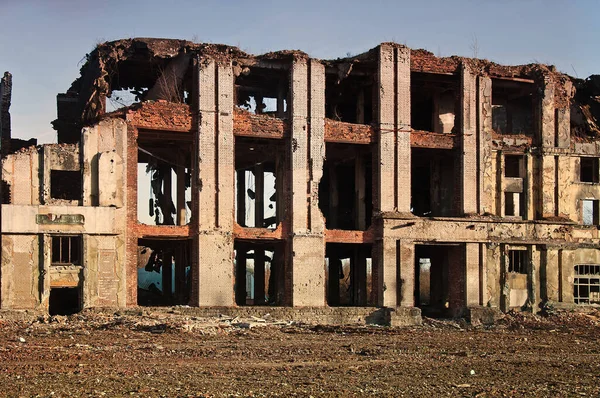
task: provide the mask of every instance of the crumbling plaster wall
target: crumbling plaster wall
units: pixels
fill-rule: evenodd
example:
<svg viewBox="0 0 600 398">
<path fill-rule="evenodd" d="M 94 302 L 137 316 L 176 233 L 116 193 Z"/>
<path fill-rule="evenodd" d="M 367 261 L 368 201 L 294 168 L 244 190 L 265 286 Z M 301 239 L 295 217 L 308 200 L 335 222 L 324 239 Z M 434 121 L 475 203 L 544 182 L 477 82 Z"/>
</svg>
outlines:
<svg viewBox="0 0 600 398">
<path fill-rule="evenodd" d="M 600 200 L 600 183 L 580 182 L 580 169 L 581 157 L 574 155 L 569 156 L 560 156 L 558 160 L 559 162 L 559 171 L 558 202 L 560 215 L 566 217 L 579 224 L 583 223 L 582 199 L 591 199 Z"/>
<path fill-rule="evenodd" d="M 34 309 L 39 307 L 42 299 L 41 295 L 40 242 L 38 235 L 23 234 L 17 235 L 9 235 L 2 233 L 1 265 L 0 308 L 5 309 Z"/>
<path fill-rule="evenodd" d="M 41 189 L 42 200 L 44 204 L 55 205 L 79 205 L 81 200 L 68 200 L 51 198 L 51 170 L 76 171 L 80 171 L 79 152 L 79 144 L 48 144 L 43 146 L 42 153 L 40 159 L 43 170 L 42 191 Z"/>
<path fill-rule="evenodd" d="M 39 205 L 41 197 L 40 194 L 40 182 L 41 178 L 40 171 L 40 156 L 36 147 L 31 147 L 13 154 L 11 154 L 2 159 L 2 180 L 7 184 L 9 191 L 9 203 L 19 205 Z"/>
</svg>

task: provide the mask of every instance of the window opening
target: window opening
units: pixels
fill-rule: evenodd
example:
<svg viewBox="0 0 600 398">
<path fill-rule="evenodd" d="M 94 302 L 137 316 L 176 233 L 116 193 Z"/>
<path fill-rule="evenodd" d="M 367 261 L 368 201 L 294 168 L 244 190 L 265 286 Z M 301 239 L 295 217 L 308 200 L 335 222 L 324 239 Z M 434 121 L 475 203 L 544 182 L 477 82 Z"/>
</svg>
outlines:
<svg viewBox="0 0 600 398">
<path fill-rule="evenodd" d="M 599 183 L 599 175 L 600 171 L 599 164 L 599 159 L 591 157 L 581 157 L 580 160 L 580 182 Z"/>
<path fill-rule="evenodd" d="M 533 135 L 533 115 L 534 103 L 533 99 L 534 91 L 534 85 L 530 83 L 510 81 L 511 80 L 492 79 L 492 127 L 495 132 L 499 134 L 514 134 Z"/>
<path fill-rule="evenodd" d="M 138 244 L 138 305 L 147 306 L 183 305 L 189 303 L 191 287 L 191 246 L 189 240 L 157 240 L 139 239 Z"/>
<path fill-rule="evenodd" d="M 458 79 L 454 76 L 438 74 L 415 72 L 411 72 L 411 127 L 416 130 L 438 133 L 453 133 L 455 128 L 456 115 L 460 105 L 458 98 Z"/>
<path fill-rule="evenodd" d="M 235 244 L 235 253 L 234 268 L 235 278 L 234 291 L 236 304 L 241 306 L 248 305 L 283 305 L 285 288 L 284 271 L 284 244 L 280 242 L 269 241 L 261 242 L 237 240 Z"/>
<path fill-rule="evenodd" d="M 523 178 L 524 173 L 523 170 L 524 169 L 523 164 L 523 156 L 517 155 L 505 155 L 505 177 L 512 178 Z"/>
<path fill-rule="evenodd" d="M 51 236 L 52 246 L 52 265 L 64 264 L 81 265 L 82 263 L 82 236 Z"/>
<path fill-rule="evenodd" d="M 582 204 L 582 217 L 583 225 L 600 225 L 600 200 L 591 200 L 585 199 L 581 200 Z"/>
<path fill-rule="evenodd" d="M 81 200 L 82 190 L 81 171 L 56 170 L 50 170 L 50 195 L 52 199 L 69 200 Z"/>
<path fill-rule="evenodd" d="M 509 250 L 508 254 L 509 256 L 509 267 L 508 271 L 512 273 L 523 274 L 527 274 L 527 250 Z"/>
<path fill-rule="evenodd" d="M 371 245 L 365 244 L 352 244 L 328 243 L 326 246 L 326 259 L 325 263 L 326 271 L 326 292 L 327 302 L 329 306 L 375 306 L 375 300 L 373 286 L 373 266 L 371 254 Z"/>
<path fill-rule="evenodd" d="M 575 265 L 574 290 L 574 300 L 576 304 L 600 304 L 600 265 L 592 264 Z"/>
</svg>

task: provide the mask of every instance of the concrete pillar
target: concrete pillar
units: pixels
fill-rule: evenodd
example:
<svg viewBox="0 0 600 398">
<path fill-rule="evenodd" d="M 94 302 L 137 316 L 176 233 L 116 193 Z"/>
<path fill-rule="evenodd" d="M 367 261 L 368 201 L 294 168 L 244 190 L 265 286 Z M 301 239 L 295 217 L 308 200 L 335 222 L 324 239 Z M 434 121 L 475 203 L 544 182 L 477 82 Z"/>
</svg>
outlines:
<svg viewBox="0 0 600 398">
<path fill-rule="evenodd" d="M 294 210 L 291 215 L 291 252 L 289 257 L 291 265 L 292 283 L 292 296 L 291 305 L 296 306 L 325 306 L 325 277 L 323 264 L 325 251 L 324 232 L 324 221 L 318 206 L 318 185 L 322 175 L 323 160 L 325 155 L 324 132 L 325 102 L 325 72 L 323 64 L 315 60 L 295 59 L 292 66 L 291 79 L 291 138 L 289 142 L 291 185 L 292 196 L 290 208 Z"/>
<path fill-rule="evenodd" d="M 339 197 L 337 175 L 334 164 L 329 164 L 328 168 L 329 180 L 329 207 L 328 205 L 329 212 L 327 221 L 329 222 L 329 228 L 334 229 L 338 228 L 338 215 Z"/>
<path fill-rule="evenodd" d="M 494 214 L 494 207 L 493 202 L 495 199 L 495 176 L 493 172 L 493 158 L 491 148 L 492 118 L 492 87 L 491 78 L 488 77 L 478 76 L 478 109 L 479 115 L 478 138 L 478 151 L 479 159 L 478 163 L 479 167 L 478 173 L 479 183 L 479 197 L 478 210 L 480 214 Z"/>
<path fill-rule="evenodd" d="M 264 248 L 255 247 L 254 250 L 254 304 L 257 305 L 264 304 L 265 302 L 265 252 Z"/>
<path fill-rule="evenodd" d="M 243 245 L 238 245 L 237 252 L 235 268 L 235 300 L 238 305 L 244 305 L 246 302 L 246 277 L 247 255 L 247 248 Z"/>
<path fill-rule="evenodd" d="M 415 306 L 414 298 L 415 284 L 415 253 L 414 242 L 410 241 L 402 240 L 399 243 L 399 253 L 400 289 L 399 305 L 403 307 L 411 307 Z"/>
<path fill-rule="evenodd" d="M 480 243 L 465 243 L 465 280 L 466 284 L 465 289 L 465 304 L 467 307 L 481 305 L 480 300 Z"/>
<path fill-rule="evenodd" d="M 197 175 L 193 177 L 194 191 L 194 213 L 197 221 L 198 239 L 196 254 L 198 259 L 193 271 L 193 294 L 192 303 L 202 306 L 230 306 L 234 304 L 233 283 L 233 241 L 232 234 L 234 214 L 234 147 L 233 124 L 233 74 L 230 61 L 218 64 L 209 59 L 196 62 L 198 90 L 198 134 L 196 138 L 198 152 L 196 169 Z"/>
<path fill-rule="evenodd" d="M 556 174 L 555 165 L 555 159 L 553 155 L 542 155 L 538 158 L 541 164 L 539 169 L 540 177 L 540 184 L 538 185 L 540 202 L 539 207 L 541 210 L 541 217 L 551 217 L 555 215 L 555 206 L 556 202 L 555 195 L 555 185 L 556 183 L 555 178 Z"/>
<path fill-rule="evenodd" d="M 163 166 L 161 171 L 163 175 L 163 203 L 161 203 L 161 209 L 163 213 L 163 225 L 174 225 L 175 221 L 171 212 L 172 204 L 172 170 L 171 166 Z"/>
<path fill-rule="evenodd" d="M 168 299 L 172 299 L 172 290 L 173 286 L 172 282 L 173 270 L 173 252 L 164 250 L 162 256 L 162 284 L 163 298 Z"/>
<path fill-rule="evenodd" d="M 352 284 L 354 292 L 353 296 L 355 301 L 354 304 L 360 306 L 365 306 L 367 303 L 367 264 L 365 250 L 361 247 L 355 247 L 354 251 L 354 255 L 352 259 L 353 262 L 351 266 L 353 269 L 353 279 Z"/>
<path fill-rule="evenodd" d="M 570 105 L 568 102 L 567 105 L 563 108 L 556 109 L 556 118 L 555 123 L 557 123 L 556 130 L 558 135 L 556 145 L 561 148 L 569 148 L 570 144 Z M 570 95 L 572 88 L 572 82 L 565 82 L 564 84 L 567 95 Z"/>
<path fill-rule="evenodd" d="M 258 164 L 254 166 L 255 186 L 255 206 L 254 213 L 255 217 L 254 224 L 255 228 L 262 228 L 264 223 L 264 169 L 262 164 Z"/>
<path fill-rule="evenodd" d="M 177 225 L 185 225 L 186 223 L 185 183 L 185 167 L 181 166 L 177 166 L 176 175 L 177 173 Z M 180 157 L 181 160 L 184 157 Z"/>
<path fill-rule="evenodd" d="M 339 299 L 340 295 L 339 288 L 339 279 L 340 271 L 342 266 L 341 262 L 336 254 L 330 253 L 328 268 L 329 266 L 328 285 L 328 297 L 327 301 L 329 306 L 335 306 L 339 305 Z"/>
<path fill-rule="evenodd" d="M 410 134 L 410 50 L 403 46 L 388 44 L 382 44 L 379 49 L 378 90 L 379 95 L 378 110 L 379 137 L 378 142 L 379 176 L 377 194 L 379 210 L 386 212 L 393 211 L 409 213 L 411 208 L 411 157 Z"/>
<path fill-rule="evenodd" d="M 366 217 L 365 186 L 366 181 L 365 176 L 365 164 L 364 159 L 360 156 L 356 156 L 355 161 L 355 202 L 356 206 L 355 219 L 355 228 L 358 230 L 366 230 Z"/>
<path fill-rule="evenodd" d="M 237 173 L 237 209 L 237 223 L 241 226 L 246 227 L 246 202 L 245 204 L 246 194 L 245 170 L 238 170 Z"/>
<path fill-rule="evenodd" d="M 477 113 L 477 88 L 476 81 L 477 77 L 471 72 L 465 64 L 461 64 L 461 140 L 461 148 L 462 152 L 461 161 L 462 184 L 461 188 L 462 196 L 462 214 L 472 214 L 477 213 L 478 206 L 477 195 L 478 190 L 477 183 L 478 168 L 477 159 L 477 137 L 476 133 Z"/>
<path fill-rule="evenodd" d="M 542 96 L 539 100 L 540 113 L 541 119 L 540 127 L 541 143 L 543 148 L 554 148 L 556 140 L 555 118 L 554 94 L 555 90 L 554 83 L 550 81 L 548 77 L 544 77 L 543 88 L 543 92 Z"/>
</svg>

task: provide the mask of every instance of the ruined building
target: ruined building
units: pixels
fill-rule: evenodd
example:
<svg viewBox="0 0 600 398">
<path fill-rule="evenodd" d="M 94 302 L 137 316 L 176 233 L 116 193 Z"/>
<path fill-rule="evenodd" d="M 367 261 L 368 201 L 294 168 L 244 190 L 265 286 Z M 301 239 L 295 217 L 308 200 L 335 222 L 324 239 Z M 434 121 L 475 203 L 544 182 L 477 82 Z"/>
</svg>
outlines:
<svg viewBox="0 0 600 398">
<path fill-rule="evenodd" d="M 201 307 L 270 306 L 316 308 L 354 307 L 368 311 L 384 307 L 405 322 L 418 322 L 419 314 L 478 317 L 490 309 L 539 311 L 541 307 L 600 304 L 600 145 L 598 79 L 577 80 L 544 65 L 502 66 L 485 60 L 445 57 L 387 42 L 360 55 L 329 61 L 314 59 L 299 51 L 283 51 L 254 56 L 229 46 L 163 39 L 130 39 L 101 44 L 89 54 L 78 79 L 58 99 L 57 144 L 25 147 L 9 137 L 10 74 L 2 84 L 2 179 L 0 307 L 68 313 L 82 308 L 188 304 Z"/>
</svg>

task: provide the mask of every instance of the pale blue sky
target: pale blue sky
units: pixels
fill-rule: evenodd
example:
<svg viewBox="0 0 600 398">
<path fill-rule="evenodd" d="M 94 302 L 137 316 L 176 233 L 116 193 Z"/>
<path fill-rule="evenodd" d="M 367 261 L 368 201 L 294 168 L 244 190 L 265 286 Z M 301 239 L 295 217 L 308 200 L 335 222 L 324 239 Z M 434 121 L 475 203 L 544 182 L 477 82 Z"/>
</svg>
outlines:
<svg viewBox="0 0 600 398">
<path fill-rule="evenodd" d="M 351 0 L 341 1 L 290 1 L 260 0 L 256 1 L 96 0 L 0 0 L 0 74 L 7 70 L 13 74 L 13 103 L 11 109 L 14 137 L 24 138 L 37 137 L 42 142 L 53 142 L 57 138 L 49 123 L 56 118 L 55 94 L 65 91 L 77 76 L 82 58 L 100 41 L 134 37 L 166 37 L 235 45 L 246 51 L 256 54 L 281 49 L 300 49 L 317 58 L 334 58 L 365 51 L 384 41 L 395 41 L 416 48 L 425 48 L 438 55 L 457 55 L 472 56 L 473 37 L 478 37 L 479 57 L 505 64 L 520 64 L 534 62 L 554 64 L 559 70 L 582 78 L 594 73 L 600 74 L 600 52 L 598 48 L 600 36 L 600 1 L 508 0 L 406 1 Z"/>
</svg>

